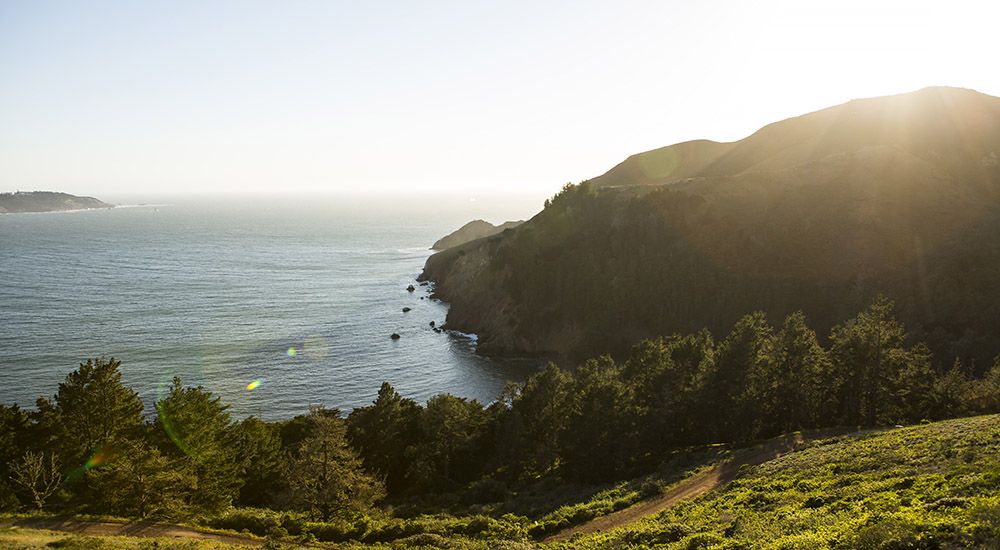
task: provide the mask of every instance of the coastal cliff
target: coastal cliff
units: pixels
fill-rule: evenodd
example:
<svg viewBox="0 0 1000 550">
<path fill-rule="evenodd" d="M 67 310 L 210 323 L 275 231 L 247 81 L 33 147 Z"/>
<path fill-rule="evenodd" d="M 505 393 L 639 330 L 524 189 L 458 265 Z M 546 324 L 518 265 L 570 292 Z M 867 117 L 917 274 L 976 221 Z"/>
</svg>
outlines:
<svg viewBox="0 0 1000 550">
<path fill-rule="evenodd" d="M 707 329 L 724 334 L 746 311 L 764 311 L 772 321 L 801 309 L 821 336 L 881 293 L 896 301 L 900 316 L 915 337 L 948 354 L 987 365 L 1000 344 L 995 328 L 1000 316 L 1000 160 L 1000 98 L 955 88 L 931 88 L 908 94 L 855 101 L 770 125 L 738 143 L 690 142 L 635 155 L 601 177 L 562 190 L 540 213 L 515 230 L 470 242 L 429 257 L 422 278 L 436 282 L 436 296 L 449 303 L 448 327 L 478 334 L 482 354 L 550 354 L 580 357 L 624 352 L 638 339 Z"/>
<path fill-rule="evenodd" d="M 40 191 L 24 192 L 19 191 L 12 193 L 0 193 L 0 213 L 22 213 L 53 212 L 90 209 L 113 208 L 113 204 L 106 203 L 95 198 L 76 196 L 65 193 Z"/>
</svg>

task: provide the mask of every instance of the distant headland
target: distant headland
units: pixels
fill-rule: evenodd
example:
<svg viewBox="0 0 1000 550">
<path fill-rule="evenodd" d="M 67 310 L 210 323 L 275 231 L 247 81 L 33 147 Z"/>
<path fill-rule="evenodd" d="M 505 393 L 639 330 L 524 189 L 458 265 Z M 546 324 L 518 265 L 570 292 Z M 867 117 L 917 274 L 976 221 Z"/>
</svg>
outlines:
<svg viewBox="0 0 1000 550">
<path fill-rule="evenodd" d="M 505 230 L 516 227 L 525 222 L 521 221 L 509 221 L 496 226 L 483 220 L 478 219 L 470 222 L 434 243 L 431 250 L 444 250 L 458 246 L 474 240 L 490 236 L 501 233 Z"/>
<path fill-rule="evenodd" d="M 115 205 L 104 202 L 92 197 L 83 197 L 59 192 L 37 191 L 26 192 L 19 191 L 11 193 L 0 193 L 0 213 L 58 212 L 63 211 L 109 208 L 114 208 Z"/>
</svg>

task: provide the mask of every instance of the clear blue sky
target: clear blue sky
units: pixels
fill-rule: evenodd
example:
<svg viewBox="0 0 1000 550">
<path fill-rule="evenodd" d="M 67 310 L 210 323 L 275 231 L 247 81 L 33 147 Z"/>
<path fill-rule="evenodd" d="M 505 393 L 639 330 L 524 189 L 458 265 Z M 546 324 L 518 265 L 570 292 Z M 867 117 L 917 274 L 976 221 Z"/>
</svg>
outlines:
<svg viewBox="0 0 1000 550">
<path fill-rule="evenodd" d="M 956 85 L 1000 96 L 996 30 L 999 9 L 991 2 L 833 1 L 568 2 L 186 1 L 0 1 L 0 190 L 50 189 L 89 194 L 189 192 L 449 192 L 475 194 L 506 191 L 549 194 L 564 183 L 598 175 L 632 153 L 694 138 L 737 140 L 766 123 L 858 97 L 904 92 L 930 85 Z"/>
</svg>

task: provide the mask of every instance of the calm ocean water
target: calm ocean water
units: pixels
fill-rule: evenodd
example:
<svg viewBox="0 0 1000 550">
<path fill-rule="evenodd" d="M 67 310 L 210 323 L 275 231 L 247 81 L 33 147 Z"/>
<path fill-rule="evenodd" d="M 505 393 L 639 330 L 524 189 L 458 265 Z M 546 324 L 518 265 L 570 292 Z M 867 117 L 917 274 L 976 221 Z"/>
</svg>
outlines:
<svg viewBox="0 0 1000 550">
<path fill-rule="evenodd" d="M 253 414 L 274 420 L 306 412 L 311 403 L 347 409 L 371 402 L 383 380 L 392 383 L 402 394 L 422 401 L 442 391 L 490 402 L 508 380 L 520 381 L 538 367 L 537 361 L 498 360 L 476 356 L 471 338 L 432 331 L 429 322 L 443 323 L 448 306 L 428 299 L 426 286 L 411 294 L 404 289 L 419 273 L 434 240 L 477 216 L 495 222 L 529 217 L 539 209 L 538 200 L 403 199 L 335 199 L 161 200 L 159 205 L 66 213 L 0 215 L 0 402 L 31 406 L 39 395 L 53 395 L 59 382 L 85 358 L 102 355 L 122 359 L 124 378 L 151 405 L 176 375 L 187 384 L 199 384 L 222 396 L 238 417 Z M 259 378 L 260 386 L 249 392 L 246 385 Z M 388 337 L 395 331 L 403 337 L 396 342 Z"/>
</svg>

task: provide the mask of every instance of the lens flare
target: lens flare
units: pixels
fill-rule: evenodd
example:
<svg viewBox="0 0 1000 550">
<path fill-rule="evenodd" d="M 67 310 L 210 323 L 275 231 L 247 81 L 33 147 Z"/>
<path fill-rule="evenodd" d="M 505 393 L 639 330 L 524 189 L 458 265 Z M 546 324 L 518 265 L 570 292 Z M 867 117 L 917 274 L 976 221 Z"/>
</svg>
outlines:
<svg viewBox="0 0 1000 550">
<path fill-rule="evenodd" d="M 247 392 L 248 391 L 252 391 L 259 387 L 263 382 L 263 380 L 259 378 L 258 378 L 249 383 L 246 387 Z"/>
<path fill-rule="evenodd" d="M 66 474 L 65 482 L 69 484 L 79 481 L 88 471 L 108 465 L 116 461 L 119 457 L 121 451 L 102 445 L 90 456 L 84 464 L 74 469 Z"/>
<path fill-rule="evenodd" d="M 292 346 L 288 348 L 286 354 L 290 357 L 294 357 L 297 355 L 298 351 L 294 346 Z"/>
<path fill-rule="evenodd" d="M 89 470 L 96 467 L 100 466 L 106 463 L 109 460 L 103 448 L 98 450 L 95 454 L 90 457 L 84 466 L 85 469 Z"/>
</svg>

